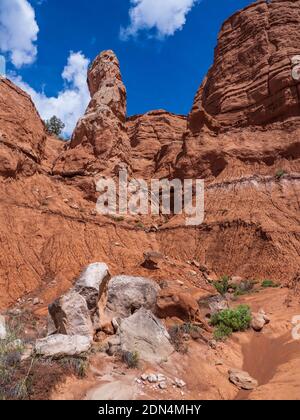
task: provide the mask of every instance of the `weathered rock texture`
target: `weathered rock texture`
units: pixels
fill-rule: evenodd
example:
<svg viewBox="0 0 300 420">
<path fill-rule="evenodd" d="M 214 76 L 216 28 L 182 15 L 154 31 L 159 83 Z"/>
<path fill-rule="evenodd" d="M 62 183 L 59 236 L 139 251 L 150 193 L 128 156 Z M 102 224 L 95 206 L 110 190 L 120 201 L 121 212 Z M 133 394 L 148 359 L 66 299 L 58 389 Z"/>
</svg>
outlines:
<svg viewBox="0 0 300 420">
<path fill-rule="evenodd" d="M 181 116 L 169 113 L 163 110 L 159 110 L 149 112 L 144 115 L 140 115 L 129 118 L 127 122 L 127 128 L 132 150 L 132 164 L 135 175 L 145 178 L 149 178 L 155 176 L 159 178 L 167 178 L 173 174 L 176 161 L 178 155 L 181 151 L 183 143 L 183 135 L 187 128 L 187 120 L 185 116 Z"/>
<path fill-rule="evenodd" d="M 218 40 L 214 63 L 197 94 L 189 121 L 191 131 L 199 130 L 204 124 L 216 131 L 226 127 L 234 127 L 264 125 L 278 121 L 284 121 L 288 118 L 299 116 L 299 99 L 300 87 L 292 77 L 292 58 L 299 53 L 300 35 L 299 31 L 300 21 L 300 1 L 266 1 L 257 2 L 229 18 L 223 25 Z"/>
<path fill-rule="evenodd" d="M 6 177 L 15 177 L 19 173 L 26 175 L 33 174 L 42 157 L 46 138 L 44 126 L 38 114 L 30 97 L 24 92 L 6 79 L 2 78 L 0 80 L 0 176 Z"/>
<path fill-rule="evenodd" d="M 112 51 L 104 51 L 95 59 L 90 68 L 88 74 L 88 83 L 92 99 L 83 118 L 80 119 L 74 132 L 68 150 L 60 156 L 54 167 L 54 172 L 66 176 L 71 176 L 99 172 L 106 172 L 111 174 L 117 168 L 119 163 L 125 163 L 130 164 L 130 145 L 125 126 L 126 118 L 126 90 L 122 81 L 118 59 Z"/>
<path fill-rule="evenodd" d="M 34 351 L 38 356 L 47 357 L 55 357 L 78 356 L 85 353 L 90 349 L 91 345 L 90 340 L 86 337 L 77 335 L 71 336 L 56 334 L 36 341 Z"/>
<path fill-rule="evenodd" d="M 36 310 L 46 314 L 46 306 L 69 289 L 84 267 L 95 261 L 103 261 L 111 267 L 112 275 L 121 274 L 153 278 L 157 283 L 168 279 L 205 290 L 210 288 L 200 270 L 192 275 L 186 260 L 197 260 L 219 276 L 225 274 L 260 280 L 267 278 L 293 284 L 300 269 L 299 187 L 300 171 L 300 110 L 295 95 L 300 83 L 291 76 L 294 66 L 290 60 L 293 54 L 299 55 L 299 1 L 273 1 L 268 4 L 260 1 L 231 17 L 221 31 L 214 64 L 196 97 L 194 106 L 186 124 L 185 118 L 160 111 L 153 112 L 126 120 L 126 96 L 117 60 L 113 52 L 104 52 L 93 63 L 88 76 L 92 99 L 85 116 L 79 121 L 70 143 L 62 145 L 56 140 L 46 137 L 43 125 L 29 97 L 5 79 L 0 81 L 0 130 L 1 136 L 0 159 L 0 309 L 12 305 L 20 297 L 34 295 L 44 301 L 45 307 Z M 114 175 L 121 164 L 129 165 L 133 175 L 202 178 L 206 179 L 205 220 L 202 225 L 187 228 L 181 216 L 163 218 L 154 226 L 150 216 L 116 220 L 95 214 L 96 195 L 93 186 L 93 174 Z M 144 251 L 154 250 L 168 256 L 159 269 L 151 271 L 141 266 Z"/>
<path fill-rule="evenodd" d="M 174 350 L 170 342 L 169 334 L 163 325 L 152 313 L 143 308 L 142 308 L 130 317 L 122 321 L 120 328 L 120 336 L 121 350 L 124 352 L 138 353 L 139 357 L 143 360 L 154 363 L 159 363 L 167 359 L 172 354 Z"/>
</svg>

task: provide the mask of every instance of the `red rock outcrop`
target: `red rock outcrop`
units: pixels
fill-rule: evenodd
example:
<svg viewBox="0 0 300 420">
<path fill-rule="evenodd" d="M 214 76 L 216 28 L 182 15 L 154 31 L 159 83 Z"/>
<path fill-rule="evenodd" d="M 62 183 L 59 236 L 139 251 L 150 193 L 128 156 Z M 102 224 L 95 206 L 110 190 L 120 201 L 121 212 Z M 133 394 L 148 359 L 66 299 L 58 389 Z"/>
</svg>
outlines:
<svg viewBox="0 0 300 420">
<path fill-rule="evenodd" d="M 183 141 L 183 135 L 187 128 L 187 120 L 185 116 L 181 116 L 170 113 L 163 110 L 159 110 L 149 112 L 143 115 L 133 116 L 127 120 L 127 129 L 130 140 L 132 152 L 132 165 L 135 176 L 140 176 L 144 178 L 149 178 L 155 175 L 159 178 L 168 178 L 173 174 L 177 156 L 182 149 Z"/>
<path fill-rule="evenodd" d="M 213 65 L 197 93 L 192 111 L 189 120 L 189 126 L 192 132 L 199 131 L 205 124 L 215 132 L 230 127 L 262 126 L 278 121 L 285 121 L 289 118 L 299 117 L 299 106 L 300 90 L 298 82 L 292 78 L 293 57 L 300 54 L 300 0 L 288 1 L 284 0 L 270 1 L 258 1 L 230 17 L 223 25 L 219 36 Z"/>
<path fill-rule="evenodd" d="M 24 92 L 13 84 L 7 79 L 0 77 L 0 146 L 1 150 L 0 157 L 0 175 L 7 177 L 15 177 L 17 173 L 32 174 L 36 168 L 36 163 L 40 162 L 43 152 L 46 138 L 44 126 L 36 110 L 30 97 Z"/>
<path fill-rule="evenodd" d="M 0 149 L 0 191 L 1 195 L 0 218 L 0 309 L 14 303 L 17 298 L 31 294 L 39 295 L 46 304 L 67 290 L 84 266 L 95 261 L 104 261 L 112 267 L 112 274 L 149 275 L 149 271 L 141 266 L 144 252 L 152 249 L 169 257 L 159 270 L 150 273 L 155 280 L 176 279 L 187 285 L 205 288 L 206 282 L 202 275 L 192 276 L 186 261 L 195 259 L 219 275 L 232 274 L 258 279 L 269 278 L 290 283 L 300 271 L 299 262 L 300 249 L 299 190 L 300 155 L 299 130 L 300 113 L 290 100 L 281 106 L 282 114 L 265 119 L 252 119 L 255 107 L 251 101 L 244 107 L 241 116 L 236 108 L 221 108 L 225 93 L 222 74 L 229 92 L 237 86 L 237 97 L 243 97 L 242 84 L 246 81 L 253 86 L 258 71 L 249 73 L 249 62 L 244 63 L 248 44 L 260 52 L 269 38 L 284 49 L 270 56 L 270 66 L 278 66 L 282 88 L 279 92 L 294 92 L 299 83 L 291 78 L 291 64 L 287 82 L 282 65 L 283 57 L 296 53 L 298 34 L 295 28 L 299 15 L 298 1 L 274 1 L 269 4 L 258 2 L 232 17 L 222 30 L 216 56 L 218 65 L 214 65 L 203 85 L 212 87 L 197 95 L 193 109 L 188 119 L 188 131 L 185 118 L 162 111 L 156 111 L 126 120 L 126 93 L 121 79 L 118 61 L 112 52 L 102 53 L 93 63 L 88 76 L 92 99 L 86 114 L 78 123 L 70 144 L 65 145 L 45 136 L 43 125 L 28 96 L 7 81 L 0 82 L 0 131 L 6 142 Z M 135 175 L 145 177 L 161 177 L 206 178 L 205 222 L 200 226 L 187 228 L 181 216 L 168 218 L 152 229 L 153 221 L 149 215 L 145 220 L 138 217 L 128 220 L 113 220 L 96 214 L 92 176 L 97 173 L 115 175 L 115 170 L 122 163 L 129 165 Z M 35 171 L 17 171 L 19 157 L 34 163 Z M 267 98 L 257 100 L 268 114 L 268 101 L 277 103 L 272 91 Z M 258 53 L 255 60 L 265 66 L 264 56 Z M 287 37 L 283 36 L 280 22 L 284 23 Z M 234 123 L 237 116 L 242 122 L 238 127 Z M 259 87 L 266 82 L 261 76 Z M 237 63 L 234 72 L 230 63 Z"/>
<path fill-rule="evenodd" d="M 126 90 L 121 77 L 119 62 L 113 51 L 104 51 L 95 59 L 90 68 L 88 74 L 88 82 L 90 93 L 92 98 L 85 114 L 79 121 L 74 132 L 68 149 L 59 158 L 54 167 L 54 173 L 69 176 L 92 174 L 99 172 L 110 174 L 116 170 L 119 163 L 125 163 L 130 167 L 130 145 L 125 126 L 126 118 Z"/>
</svg>

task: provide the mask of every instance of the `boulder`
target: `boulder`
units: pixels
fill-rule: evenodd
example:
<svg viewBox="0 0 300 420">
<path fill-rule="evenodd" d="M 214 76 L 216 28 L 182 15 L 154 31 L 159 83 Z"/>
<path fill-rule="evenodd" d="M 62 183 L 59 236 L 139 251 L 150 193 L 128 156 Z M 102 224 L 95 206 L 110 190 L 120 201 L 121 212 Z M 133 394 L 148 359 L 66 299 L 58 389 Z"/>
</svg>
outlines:
<svg viewBox="0 0 300 420">
<path fill-rule="evenodd" d="M 5 317 L 1 315 L 0 316 L 0 340 L 5 340 L 7 335 L 6 326 Z"/>
<path fill-rule="evenodd" d="M 159 252 L 153 251 L 149 251 L 144 253 L 144 261 L 142 264 L 143 267 L 150 270 L 156 270 L 160 268 L 160 264 L 164 259 L 164 255 Z"/>
<path fill-rule="evenodd" d="M 74 335 L 85 336 L 92 339 L 94 330 L 86 300 L 78 293 L 74 289 L 65 294 L 49 306 L 49 312 L 53 320 L 58 333 L 72 336 Z"/>
<path fill-rule="evenodd" d="M 89 265 L 82 273 L 77 281 L 75 285 L 75 289 L 78 293 L 84 297 L 87 303 L 89 310 L 94 311 L 97 307 L 98 302 L 100 297 L 104 291 L 108 282 L 110 278 L 109 270 L 107 265 L 103 263 L 95 263 Z"/>
<path fill-rule="evenodd" d="M 130 317 L 122 321 L 120 327 L 120 333 L 121 350 L 124 352 L 137 352 L 141 360 L 147 361 L 151 363 L 158 363 L 167 358 L 172 354 L 174 350 L 170 342 L 170 337 L 167 331 L 160 321 L 153 315 L 151 311 L 142 308 Z"/>
<path fill-rule="evenodd" d="M 50 357 L 78 356 L 86 352 L 90 349 L 91 345 L 90 341 L 88 337 L 78 335 L 68 336 L 60 334 L 56 334 L 36 341 L 34 352 L 39 356 Z"/>
<path fill-rule="evenodd" d="M 270 319 L 263 310 L 261 310 L 257 313 L 253 313 L 252 315 L 251 326 L 255 331 L 259 332 L 263 329 L 266 324 L 270 323 Z"/>
<path fill-rule="evenodd" d="M 240 389 L 247 390 L 253 390 L 258 387 L 258 382 L 250 376 L 247 372 L 237 369 L 232 369 L 230 370 L 229 371 L 229 380 Z"/>
<path fill-rule="evenodd" d="M 122 318 L 130 316 L 137 310 L 143 307 L 150 310 L 154 310 L 156 303 L 158 293 L 160 289 L 158 285 L 153 281 L 149 279 L 141 277 L 123 276 L 117 276 L 112 278 L 108 285 L 107 298 L 107 302 L 106 307 L 108 311 L 113 313 L 116 317 L 118 316 Z"/>
</svg>

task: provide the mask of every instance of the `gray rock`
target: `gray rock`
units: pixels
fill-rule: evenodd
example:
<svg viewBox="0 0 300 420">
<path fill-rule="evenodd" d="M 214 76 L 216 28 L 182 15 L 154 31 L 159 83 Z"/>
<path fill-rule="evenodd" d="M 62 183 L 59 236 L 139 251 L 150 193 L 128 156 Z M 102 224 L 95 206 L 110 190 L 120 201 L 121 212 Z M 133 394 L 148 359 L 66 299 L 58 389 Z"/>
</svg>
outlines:
<svg viewBox="0 0 300 420">
<path fill-rule="evenodd" d="M 121 348 L 121 344 L 120 337 L 117 335 L 116 335 L 112 337 L 108 340 L 108 349 L 107 351 L 108 355 L 112 356 L 120 352 Z"/>
<path fill-rule="evenodd" d="M 86 301 L 81 295 L 73 290 L 72 290 L 61 297 L 49 306 L 49 312 L 54 322 L 58 334 L 68 335 L 72 336 L 76 335 L 89 337 L 92 341 L 94 330 L 90 315 Z"/>
<path fill-rule="evenodd" d="M 4 316 L 0 315 L 0 340 L 5 340 L 7 335 L 6 327 L 6 323 L 5 318 Z"/>
<path fill-rule="evenodd" d="M 90 349 L 91 345 L 90 341 L 88 337 L 76 335 L 72 336 L 68 336 L 59 334 L 56 334 L 36 341 L 34 350 L 37 355 L 45 357 L 56 357 L 73 356 L 77 356 L 88 351 Z"/>
<path fill-rule="evenodd" d="M 120 329 L 120 333 L 121 347 L 122 351 L 137 352 L 141 360 L 155 363 L 156 362 L 160 362 L 171 355 L 174 350 L 170 342 L 170 337 L 167 331 L 160 321 L 153 315 L 151 311 L 142 308 L 135 313 L 135 314 L 121 322 Z"/>
<path fill-rule="evenodd" d="M 86 299 L 89 310 L 96 310 L 98 302 L 101 296 L 105 290 L 108 282 L 110 278 L 109 270 L 107 265 L 103 263 L 95 263 L 89 265 L 82 273 L 76 283 L 74 289 L 79 293 Z"/>
<path fill-rule="evenodd" d="M 122 318 L 129 316 L 142 307 L 151 310 L 155 309 L 159 287 L 154 281 L 142 277 L 122 276 L 117 276 L 112 278 L 108 285 L 107 302 L 107 309 L 116 315 Z"/>
<path fill-rule="evenodd" d="M 53 320 L 50 314 L 48 314 L 47 319 L 47 336 L 49 336 L 57 333 L 57 329 Z"/>
<path fill-rule="evenodd" d="M 257 313 L 253 313 L 252 315 L 251 326 L 255 331 L 260 332 L 264 327 L 264 326 L 270 322 L 270 319 L 263 310 L 261 310 Z"/>
<path fill-rule="evenodd" d="M 249 375 L 248 373 L 238 369 L 232 369 L 230 370 L 229 371 L 229 378 L 230 382 L 231 382 L 240 389 L 247 390 L 253 390 L 258 387 L 258 382 Z"/>
</svg>

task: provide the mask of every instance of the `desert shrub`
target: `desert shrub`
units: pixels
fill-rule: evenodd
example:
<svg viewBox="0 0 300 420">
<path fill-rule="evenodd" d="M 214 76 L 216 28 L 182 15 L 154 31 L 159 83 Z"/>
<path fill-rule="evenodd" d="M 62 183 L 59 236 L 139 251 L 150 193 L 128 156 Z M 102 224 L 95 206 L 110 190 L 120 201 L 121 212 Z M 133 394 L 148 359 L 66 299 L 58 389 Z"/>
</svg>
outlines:
<svg viewBox="0 0 300 420">
<path fill-rule="evenodd" d="M 226 333 L 226 337 L 232 334 L 232 332 L 243 331 L 247 330 L 249 328 L 251 320 L 251 313 L 250 308 L 246 305 L 241 305 L 234 309 L 227 309 L 213 315 L 210 322 L 213 326 L 217 327 L 215 334 L 221 335 Z"/>
<path fill-rule="evenodd" d="M 199 326 L 192 323 L 185 323 L 181 325 L 175 325 L 170 328 L 169 329 L 169 333 L 171 341 L 172 344 L 176 351 L 182 354 L 186 354 L 188 351 L 188 345 L 185 339 L 185 336 L 190 335 L 192 339 L 195 334 L 197 336 L 201 329 Z"/>
<path fill-rule="evenodd" d="M 261 285 L 264 288 L 275 288 L 279 287 L 279 285 L 275 283 L 271 280 L 264 280 Z"/>
<path fill-rule="evenodd" d="M 124 363 L 128 366 L 128 368 L 134 369 L 138 368 L 139 362 L 139 356 L 138 352 L 132 352 L 124 351 L 122 354 L 122 359 Z"/>
<path fill-rule="evenodd" d="M 23 400 L 27 398 L 28 394 L 28 379 L 35 360 L 33 358 L 27 373 L 20 378 L 16 373 L 21 364 L 21 357 L 24 350 L 23 344 L 18 338 L 18 330 L 9 329 L 7 336 L 4 340 L 0 340 L 0 400 Z"/>
<path fill-rule="evenodd" d="M 223 324 L 219 324 L 221 325 L 218 325 L 214 332 L 214 336 L 215 340 L 220 341 L 222 341 L 232 335 L 233 331 L 231 328 Z"/>
<path fill-rule="evenodd" d="M 281 169 L 277 171 L 275 175 L 276 179 L 279 180 L 283 178 L 286 173 L 284 170 Z"/>
<path fill-rule="evenodd" d="M 58 363 L 64 367 L 69 371 L 75 374 L 78 378 L 82 379 L 86 377 L 87 375 L 88 370 L 89 366 L 89 362 L 88 357 L 65 357 L 61 359 L 58 360 Z"/>
<path fill-rule="evenodd" d="M 228 291 L 228 290 L 231 286 L 230 285 L 230 279 L 228 276 L 224 276 L 220 278 L 220 280 L 213 282 L 214 287 L 215 287 L 218 292 L 219 293 L 224 296 Z"/>
</svg>

